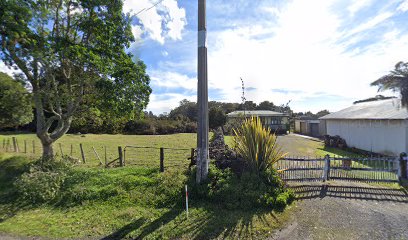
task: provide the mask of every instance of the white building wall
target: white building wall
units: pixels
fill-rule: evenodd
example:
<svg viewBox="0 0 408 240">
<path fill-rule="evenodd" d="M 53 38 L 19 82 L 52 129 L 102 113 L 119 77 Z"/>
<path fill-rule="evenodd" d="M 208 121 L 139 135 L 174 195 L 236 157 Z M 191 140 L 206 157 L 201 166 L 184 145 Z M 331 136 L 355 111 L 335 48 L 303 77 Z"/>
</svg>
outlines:
<svg viewBox="0 0 408 240">
<path fill-rule="evenodd" d="M 348 147 L 355 147 L 363 150 L 390 155 L 398 155 L 402 152 L 407 152 L 408 134 L 408 128 L 406 120 L 326 120 L 327 128 L 327 134 L 331 136 L 339 135 L 341 137 L 346 140 Z"/>
</svg>

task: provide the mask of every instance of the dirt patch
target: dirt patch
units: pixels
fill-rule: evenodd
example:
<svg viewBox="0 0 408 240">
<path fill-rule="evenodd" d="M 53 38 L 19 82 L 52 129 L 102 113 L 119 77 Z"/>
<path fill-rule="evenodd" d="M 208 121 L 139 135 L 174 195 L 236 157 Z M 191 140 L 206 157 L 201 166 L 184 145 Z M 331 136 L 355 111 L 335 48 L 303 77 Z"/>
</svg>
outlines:
<svg viewBox="0 0 408 240">
<path fill-rule="evenodd" d="M 338 182 L 335 181 L 324 184 L 319 182 L 315 183 L 303 183 L 291 184 L 291 187 L 297 192 L 298 196 L 291 222 L 284 228 L 275 233 L 270 239 L 408 239 L 408 196 L 405 190 L 391 187 L 375 186 L 362 183 L 344 182 Z"/>
</svg>

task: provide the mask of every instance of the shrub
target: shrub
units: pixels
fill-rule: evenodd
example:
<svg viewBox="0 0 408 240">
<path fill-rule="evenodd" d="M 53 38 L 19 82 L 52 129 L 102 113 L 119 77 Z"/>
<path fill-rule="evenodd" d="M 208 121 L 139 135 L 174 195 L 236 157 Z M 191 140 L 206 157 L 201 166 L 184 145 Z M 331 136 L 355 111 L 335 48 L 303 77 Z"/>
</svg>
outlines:
<svg viewBox="0 0 408 240">
<path fill-rule="evenodd" d="M 250 209 L 256 207 L 267 207 L 280 209 L 293 201 L 291 192 L 285 189 L 275 170 L 270 170 L 261 175 L 259 175 L 253 172 L 245 172 L 239 177 L 229 169 L 220 170 L 212 164 L 210 164 L 208 178 L 203 184 L 195 184 L 195 168 L 191 173 L 188 183 L 191 188 L 190 193 L 190 198 L 195 199 L 203 199 L 220 205 L 228 209 Z M 279 200 L 276 199 L 281 196 Z"/>
<path fill-rule="evenodd" d="M 67 171 L 70 167 L 66 164 L 61 162 L 47 161 L 40 160 L 30 165 L 29 170 L 21 175 L 15 182 L 14 185 L 18 194 L 22 197 L 36 204 L 51 201 L 55 199 L 59 194 L 61 187 L 64 182 L 67 175 Z"/>
<path fill-rule="evenodd" d="M 125 127 L 125 131 L 126 133 L 142 135 L 154 135 L 155 133 L 155 128 L 152 123 L 151 120 L 145 119 L 141 119 L 143 120 L 136 120 L 127 122 Z"/>
<path fill-rule="evenodd" d="M 240 128 L 234 130 L 235 135 L 234 140 L 236 147 L 237 152 L 247 161 L 249 166 L 255 171 L 259 173 L 273 167 L 273 164 L 286 155 L 282 152 L 277 143 L 277 138 L 275 134 L 271 134 L 270 129 L 263 126 L 259 118 L 253 118 L 245 120 L 245 121 Z"/>
</svg>

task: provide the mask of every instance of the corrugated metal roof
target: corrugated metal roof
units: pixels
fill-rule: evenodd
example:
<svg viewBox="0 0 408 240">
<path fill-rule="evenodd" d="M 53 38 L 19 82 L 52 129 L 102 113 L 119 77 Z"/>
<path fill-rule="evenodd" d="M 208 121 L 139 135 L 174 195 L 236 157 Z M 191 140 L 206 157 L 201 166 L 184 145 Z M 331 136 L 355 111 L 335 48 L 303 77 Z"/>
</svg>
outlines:
<svg viewBox="0 0 408 240">
<path fill-rule="evenodd" d="M 334 113 L 329 114 L 318 119 L 381 119 L 395 119 L 393 120 L 402 119 L 408 119 L 408 111 L 406 108 L 402 108 L 400 99 L 395 98 L 393 99 L 381 100 L 369 102 L 359 103 L 347 108 Z"/>
<path fill-rule="evenodd" d="M 250 111 L 245 111 L 245 115 L 248 116 L 253 116 L 257 117 L 262 116 L 288 116 L 288 114 L 284 113 L 277 112 L 273 111 L 261 110 L 252 110 Z M 237 117 L 242 116 L 244 115 L 244 111 L 235 111 L 228 114 L 226 115 L 229 117 Z"/>
</svg>

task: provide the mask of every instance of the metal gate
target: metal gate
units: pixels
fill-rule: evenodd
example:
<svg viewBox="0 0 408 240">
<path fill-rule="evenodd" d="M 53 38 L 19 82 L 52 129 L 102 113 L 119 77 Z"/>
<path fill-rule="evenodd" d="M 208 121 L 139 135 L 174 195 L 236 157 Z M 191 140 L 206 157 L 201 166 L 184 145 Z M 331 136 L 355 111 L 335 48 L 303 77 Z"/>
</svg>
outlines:
<svg viewBox="0 0 408 240">
<path fill-rule="evenodd" d="M 314 181 L 337 180 L 354 181 L 377 182 L 398 182 L 401 175 L 401 169 L 403 159 L 395 158 L 362 157 L 354 158 L 342 158 L 325 156 L 325 158 L 284 158 L 277 162 L 276 167 L 280 172 L 282 179 L 286 181 Z"/>
</svg>

